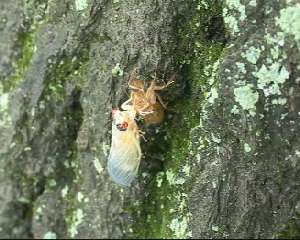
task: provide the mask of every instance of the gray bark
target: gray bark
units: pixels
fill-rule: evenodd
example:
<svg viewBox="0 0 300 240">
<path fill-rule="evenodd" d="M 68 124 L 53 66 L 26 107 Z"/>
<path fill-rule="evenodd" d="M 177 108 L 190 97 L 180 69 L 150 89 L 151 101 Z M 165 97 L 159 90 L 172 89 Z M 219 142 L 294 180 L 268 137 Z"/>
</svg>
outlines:
<svg viewBox="0 0 300 240">
<path fill-rule="evenodd" d="M 230 1 L 158 0 L 154 1 L 80 0 L 5 0 L 0 2 L 0 151 L 0 237 L 5 238 L 130 238 L 292 238 L 299 237 L 300 193 L 299 189 L 300 127 L 300 64 L 300 4 L 295 1 Z M 147 126 L 139 121 L 140 128 L 146 131 L 146 141 L 142 142 L 143 156 L 138 178 L 131 188 L 118 187 L 108 176 L 106 165 L 111 136 L 111 109 L 118 106 L 128 98 L 128 76 L 134 68 L 138 68 L 141 78 L 148 82 L 155 78 L 162 82 L 175 76 L 176 83 L 161 95 L 168 104 L 168 114 L 161 126 Z"/>
</svg>

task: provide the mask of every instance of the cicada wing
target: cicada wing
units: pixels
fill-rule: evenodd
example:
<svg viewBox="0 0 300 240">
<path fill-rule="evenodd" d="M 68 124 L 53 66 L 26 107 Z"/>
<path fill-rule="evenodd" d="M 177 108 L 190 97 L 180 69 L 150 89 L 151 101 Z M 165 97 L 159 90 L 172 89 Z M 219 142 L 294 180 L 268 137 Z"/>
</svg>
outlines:
<svg viewBox="0 0 300 240">
<path fill-rule="evenodd" d="M 135 178 L 137 174 L 140 161 L 140 155 L 136 149 L 127 148 L 122 148 L 124 149 L 118 149 L 118 151 L 111 151 L 108 160 L 108 171 L 112 179 L 119 185 L 129 187 L 132 182 Z"/>
</svg>

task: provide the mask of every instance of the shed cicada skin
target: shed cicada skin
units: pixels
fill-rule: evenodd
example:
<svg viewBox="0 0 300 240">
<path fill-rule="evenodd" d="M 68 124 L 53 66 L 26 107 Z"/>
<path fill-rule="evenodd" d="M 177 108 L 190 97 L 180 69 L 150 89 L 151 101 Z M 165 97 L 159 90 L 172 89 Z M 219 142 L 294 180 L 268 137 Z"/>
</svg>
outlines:
<svg viewBox="0 0 300 240">
<path fill-rule="evenodd" d="M 148 88 L 145 87 L 145 82 L 137 78 L 136 68 L 131 74 L 128 85 L 131 91 L 130 98 L 121 105 L 122 110 L 132 111 L 137 115 L 143 117 L 146 123 L 151 124 L 158 124 L 162 122 L 164 118 L 164 114 L 166 107 L 166 105 L 158 93 L 158 91 L 164 90 L 166 88 L 175 81 L 170 80 L 167 84 L 159 85 L 157 83 L 154 79 Z"/>
</svg>

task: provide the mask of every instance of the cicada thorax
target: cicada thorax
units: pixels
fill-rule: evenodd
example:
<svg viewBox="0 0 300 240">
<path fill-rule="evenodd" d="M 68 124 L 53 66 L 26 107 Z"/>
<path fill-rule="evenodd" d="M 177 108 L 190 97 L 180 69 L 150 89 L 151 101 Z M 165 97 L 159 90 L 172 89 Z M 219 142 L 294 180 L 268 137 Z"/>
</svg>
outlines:
<svg viewBox="0 0 300 240">
<path fill-rule="evenodd" d="M 135 92 L 137 93 L 133 93 L 133 101 L 132 99 L 134 109 L 138 112 L 138 114 L 142 115 L 142 113 L 145 109 L 149 108 L 150 105 L 145 97 L 145 93 L 143 92 Z"/>
</svg>

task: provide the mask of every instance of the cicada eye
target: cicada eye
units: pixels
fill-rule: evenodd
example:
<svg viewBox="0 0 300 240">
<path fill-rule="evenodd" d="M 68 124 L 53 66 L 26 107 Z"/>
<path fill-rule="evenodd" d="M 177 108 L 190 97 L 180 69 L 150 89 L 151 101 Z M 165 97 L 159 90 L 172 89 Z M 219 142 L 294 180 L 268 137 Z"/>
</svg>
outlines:
<svg viewBox="0 0 300 240">
<path fill-rule="evenodd" d="M 126 131 L 128 127 L 128 122 L 124 122 L 121 124 L 116 124 L 117 129 L 120 131 Z"/>
<path fill-rule="evenodd" d="M 123 122 L 122 125 L 123 128 L 126 129 L 128 128 L 128 122 Z"/>
</svg>

